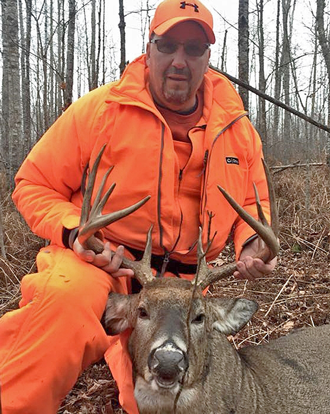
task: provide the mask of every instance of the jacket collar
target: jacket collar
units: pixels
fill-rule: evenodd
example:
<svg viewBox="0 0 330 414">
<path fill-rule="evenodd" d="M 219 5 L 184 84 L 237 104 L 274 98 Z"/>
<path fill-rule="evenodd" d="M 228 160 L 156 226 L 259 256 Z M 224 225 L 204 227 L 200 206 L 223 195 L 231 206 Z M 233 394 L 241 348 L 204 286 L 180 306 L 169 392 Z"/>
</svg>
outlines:
<svg viewBox="0 0 330 414">
<path fill-rule="evenodd" d="M 203 117 L 208 124 L 209 122 L 217 124 L 217 128 L 226 126 L 245 112 L 242 102 L 231 82 L 223 75 L 211 69 L 204 75 L 204 81 L 201 88 L 204 92 L 204 104 Z M 127 66 L 123 74 L 119 80 L 111 84 L 108 97 L 107 102 L 115 102 L 125 105 L 137 105 L 158 114 L 151 95 L 148 89 L 148 69 L 146 65 L 146 55 L 144 54 L 137 58 Z"/>
</svg>

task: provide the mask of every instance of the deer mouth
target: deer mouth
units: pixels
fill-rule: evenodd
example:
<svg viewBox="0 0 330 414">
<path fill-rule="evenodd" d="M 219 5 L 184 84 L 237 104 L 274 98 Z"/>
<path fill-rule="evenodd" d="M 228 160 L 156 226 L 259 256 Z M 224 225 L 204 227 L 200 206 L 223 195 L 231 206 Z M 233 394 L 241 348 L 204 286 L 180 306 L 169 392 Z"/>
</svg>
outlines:
<svg viewBox="0 0 330 414">
<path fill-rule="evenodd" d="M 154 379 L 159 388 L 168 389 L 174 388 L 178 383 L 178 379 L 171 379 L 163 378 L 156 376 L 154 376 Z"/>
</svg>

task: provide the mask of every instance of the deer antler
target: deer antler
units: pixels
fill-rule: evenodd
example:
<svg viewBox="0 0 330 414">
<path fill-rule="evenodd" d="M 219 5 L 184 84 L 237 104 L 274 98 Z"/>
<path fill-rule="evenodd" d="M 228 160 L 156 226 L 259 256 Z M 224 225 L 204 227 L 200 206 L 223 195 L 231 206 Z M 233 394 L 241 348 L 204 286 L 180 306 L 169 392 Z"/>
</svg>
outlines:
<svg viewBox="0 0 330 414">
<path fill-rule="evenodd" d="M 115 187 L 115 183 L 110 186 L 102 198 L 102 193 L 107 179 L 113 167 L 106 172 L 98 189 L 93 206 L 91 208 L 91 200 L 95 182 L 98 167 L 106 145 L 104 145 L 101 149 L 92 167 L 85 193 L 84 195 L 78 233 L 78 242 L 87 249 L 93 250 L 96 253 L 101 253 L 103 250 L 103 244 L 100 239 L 95 236 L 101 229 L 114 222 L 134 212 L 149 200 L 150 196 L 146 197 L 133 205 L 118 211 L 104 215 L 102 215 L 102 209 L 107 202 Z M 123 259 L 122 266 L 133 270 L 140 283 L 144 284 L 152 280 L 154 277 L 152 273 L 150 264 L 151 258 L 151 238 L 152 226 L 148 233 L 145 252 L 141 261 L 132 261 L 126 258 Z"/>
<path fill-rule="evenodd" d="M 278 218 L 275 200 L 275 194 L 270 174 L 266 165 L 263 161 L 269 192 L 271 215 L 271 220 L 273 228 L 269 226 L 262 209 L 257 189 L 254 184 L 259 221 L 256 220 L 249 214 L 222 188 L 219 185 L 218 188 L 230 204 L 237 212 L 241 218 L 253 228 L 265 245 L 260 247 L 258 251 L 253 257 L 262 259 L 265 263 L 277 256 L 279 249 L 279 244 L 277 239 L 278 229 Z M 198 270 L 193 283 L 198 285 L 203 289 L 215 281 L 225 278 L 233 274 L 236 269 L 236 263 L 232 263 L 218 268 L 208 268 L 202 245 L 202 232 L 200 228 L 198 244 Z"/>
<path fill-rule="evenodd" d="M 154 280 L 154 276 L 151 269 L 151 254 L 152 248 L 151 237 L 153 226 L 151 226 L 148 232 L 147 237 L 146 245 L 142 259 L 139 261 L 133 261 L 123 257 L 122 267 L 133 270 L 136 278 L 142 285 L 144 285 Z"/>
</svg>

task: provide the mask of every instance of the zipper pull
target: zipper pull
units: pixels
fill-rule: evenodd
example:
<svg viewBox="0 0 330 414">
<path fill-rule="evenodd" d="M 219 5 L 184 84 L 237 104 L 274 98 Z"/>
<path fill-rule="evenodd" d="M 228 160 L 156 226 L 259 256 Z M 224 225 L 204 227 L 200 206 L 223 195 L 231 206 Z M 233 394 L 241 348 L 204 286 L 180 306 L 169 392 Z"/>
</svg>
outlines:
<svg viewBox="0 0 330 414">
<path fill-rule="evenodd" d="M 170 254 L 169 252 L 166 252 L 164 256 L 163 262 L 161 270 L 159 277 L 163 277 L 166 270 L 167 266 L 169 262 L 169 258 Z"/>
<path fill-rule="evenodd" d="M 209 150 L 206 150 L 203 158 L 203 167 L 201 173 L 200 172 L 199 177 L 203 175 L 205 173 L 208 159 Z"/>
<path fill-rule="evenodd" d="M 203 170 L 205 171 L 207 163 L 209 151 L 210 150 L 206 150 L 204 155 L 203 164 Z"/>
<path fill-rule="evenodd" d="M 183 169 L 180 169 L 179 174 L 179 178 L 178 178 L 180 182 L 182 179 L 183 173 Z"/>
</svg>

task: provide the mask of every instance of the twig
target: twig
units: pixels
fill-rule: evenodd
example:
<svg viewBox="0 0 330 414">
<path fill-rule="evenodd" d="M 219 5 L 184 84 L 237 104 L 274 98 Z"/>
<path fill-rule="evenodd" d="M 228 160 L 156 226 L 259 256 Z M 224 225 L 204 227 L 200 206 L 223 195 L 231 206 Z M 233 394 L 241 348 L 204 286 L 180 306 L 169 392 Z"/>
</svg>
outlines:
<svg viewBox="0 0 330 414">
<path fill-rule="evenodd" d="M 272 170 L 275 170 L 276 168 L 276 171 L 274 171 L 274 174 L 278 173 L 282 171 L 290 168 L 305 167 L 326 166 L 325 165 L 327 164 L 323 163 L 304 163 L 302 164 L 298 162 L 293 164 L 280 166 L 276 166 L 268 167 Z"/>
<path fill-rule="evenodd" d="M 266 318 L 270 312 L 272 308 L 276 302 L 276 301 L 283 291 L 288 284 L 291 279 L 293 275 L 290 275 L 290 276 L 282 287 L 281 289 L 275 298 L 273 302 L 264 316 L 264 318 Z"/>
</svg>

